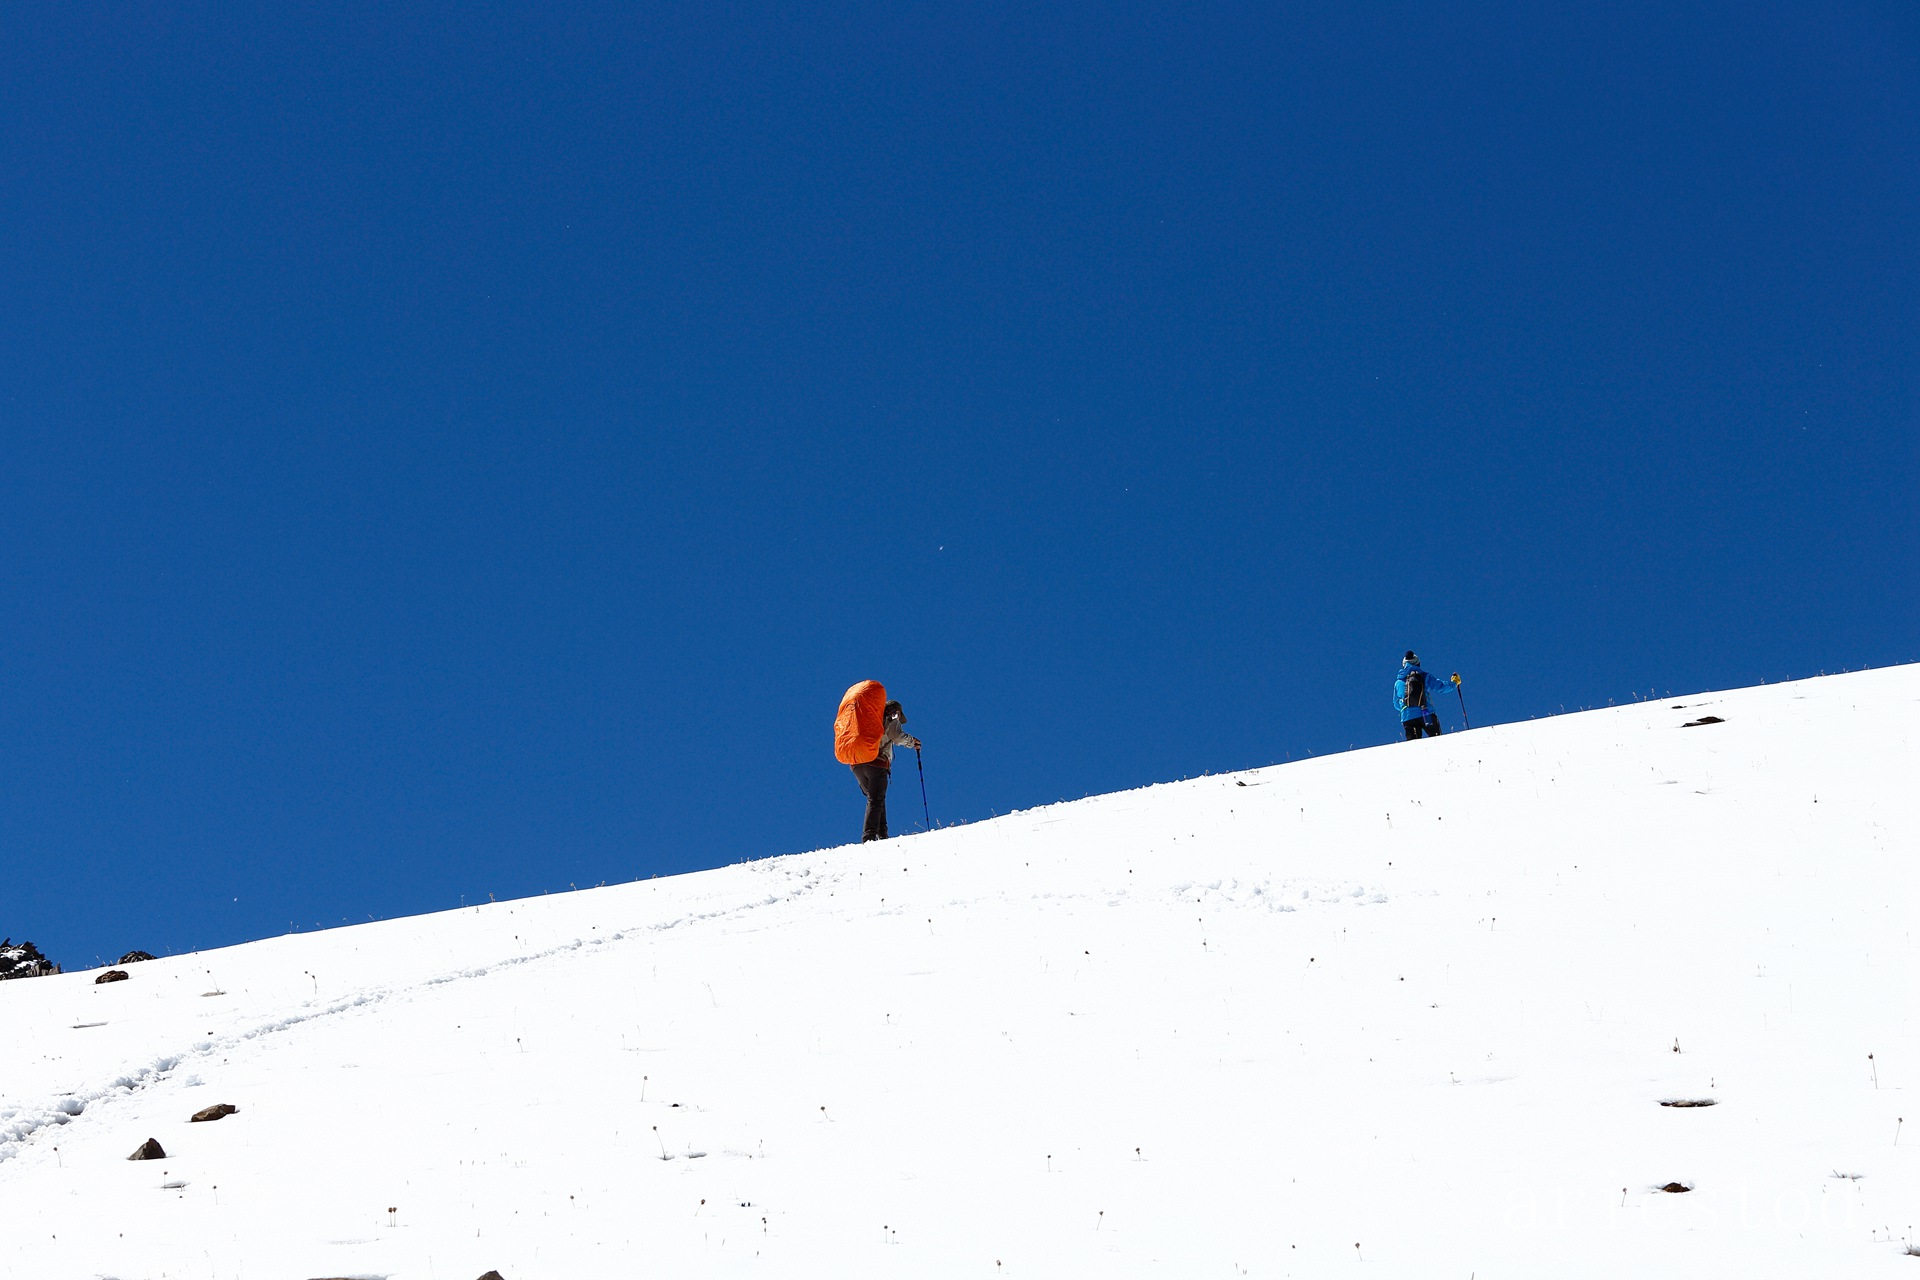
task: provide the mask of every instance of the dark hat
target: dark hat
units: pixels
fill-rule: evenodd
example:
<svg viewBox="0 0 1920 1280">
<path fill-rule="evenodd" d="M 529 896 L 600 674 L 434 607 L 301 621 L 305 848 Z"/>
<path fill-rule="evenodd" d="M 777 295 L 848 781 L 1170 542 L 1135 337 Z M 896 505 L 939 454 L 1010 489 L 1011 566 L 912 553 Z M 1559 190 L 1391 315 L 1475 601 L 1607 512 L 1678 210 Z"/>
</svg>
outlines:
<svg viewBox="0 0 1920 1280">
<path fill-rule="evenodd" d="M 1405 662 L 1418 664 L 1418 657 L 1414 651 L 1408 650 L 1405 654 Z"/>
</svg>

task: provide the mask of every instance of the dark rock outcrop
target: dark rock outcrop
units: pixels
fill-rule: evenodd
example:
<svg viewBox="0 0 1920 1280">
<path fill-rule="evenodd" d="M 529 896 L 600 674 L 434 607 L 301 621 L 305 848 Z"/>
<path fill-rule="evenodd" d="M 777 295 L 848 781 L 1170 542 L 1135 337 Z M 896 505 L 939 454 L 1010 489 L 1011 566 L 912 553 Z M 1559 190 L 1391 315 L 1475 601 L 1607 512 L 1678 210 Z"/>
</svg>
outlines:
<svg viewBox="0 0 1920 1280">
<path fill-rule="evenodd" d="M 114 963 L 122 965 L 154 960 L 154 956 L 143 951 L 134 950 L 128 952 L 122 956 Z"/>
<path fill-rule="evenodd" d="M 166 1159 L 166 1153 L 157 1140 L 149 1138 L 127 1159 L 132 1160 L 143 1160 Z"/>
<path fill-rule="evenodd" d="M 59 967 L 47 959 L 32 942 L 26 941 L 16 945 L 8 938 L 0 941 L 0 980 L 49 975 L 60 971 Z"/>
<path fill-rule="evenodd" d="M 190 1117 L 190 1121 L 195 1123 L 216 1121 L 232 1114 L 236 1114 L 239 1108 L 230 1104 L 220 1103 L 203 1109 L 195 1113 Z"/>
<path fill-rule="evenodd" d="M 505 1280 L 497 1270 L 491 1270 L 477 1279 L 479 1280 Z"/>
<path fill-rule="evenodd" d="M 97 976 L 95 980 L 96 985 L 128 980 L 129 976 L 124 970 L 112 969 Z"/>
</svg>

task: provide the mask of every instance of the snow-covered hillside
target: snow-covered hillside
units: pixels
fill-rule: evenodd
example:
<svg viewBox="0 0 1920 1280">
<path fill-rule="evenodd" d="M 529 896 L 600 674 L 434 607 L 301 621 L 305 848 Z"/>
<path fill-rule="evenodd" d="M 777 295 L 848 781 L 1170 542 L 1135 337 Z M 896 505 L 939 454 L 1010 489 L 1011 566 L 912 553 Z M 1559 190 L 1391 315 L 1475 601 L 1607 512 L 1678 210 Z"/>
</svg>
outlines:
<svg viewBox="0 0 1920 1280">
<path fill-rule="evenodd" d="M 707 873 L 304 935 L 138 964 L 109 986 L 84 973 L 0 984 L 0 1277 L 474 1279 L 660 1275 L 867 1276 L 1920 1276 L 1902 1243 L 1920 1221 L 1920 1076 L 1913 1032 L 1916 666 L 1588 712 L 1086 800 L 886 843 L 771 859 Z M 215 1123 L 187 1119 L 216 1102 L 240 1109 Z M 166 1159 L 126 1160 L 149 1137 Z"/>
</svg>

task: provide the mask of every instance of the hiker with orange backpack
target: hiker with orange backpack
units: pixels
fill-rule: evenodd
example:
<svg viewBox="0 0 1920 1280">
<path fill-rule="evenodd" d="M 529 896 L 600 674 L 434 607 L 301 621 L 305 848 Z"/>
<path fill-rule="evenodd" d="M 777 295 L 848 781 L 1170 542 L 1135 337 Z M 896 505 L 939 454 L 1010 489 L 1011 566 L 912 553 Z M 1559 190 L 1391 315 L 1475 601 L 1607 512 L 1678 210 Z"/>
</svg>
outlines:
<svg viewBox="0 0 1920 1280">
<path fill-rule="evenodd" d="M 867 801 L 862 842 L 888 839 L 885 797 L 890 779 L 893 750 L 897 745 L 920 749 L 921 741 L 904 731 L 905 715 L 900 703 L 888 699 L 882 684 L 869 680 L 854 684 L 842 698 L 835 724 L 835 756 L 850 767 Z"/>
</svg>

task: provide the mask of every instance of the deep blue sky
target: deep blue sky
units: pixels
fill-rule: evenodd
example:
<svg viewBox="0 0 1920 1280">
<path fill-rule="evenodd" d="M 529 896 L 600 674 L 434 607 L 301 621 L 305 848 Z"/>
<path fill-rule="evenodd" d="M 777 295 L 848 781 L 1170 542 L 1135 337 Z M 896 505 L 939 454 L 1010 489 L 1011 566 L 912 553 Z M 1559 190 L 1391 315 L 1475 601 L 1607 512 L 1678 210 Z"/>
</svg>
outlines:
<svg viewBox="0 0 1920 1280">
<path fill-rule="evenodd" d="M 1515 5 L 775 5 L 703 4 L 13 5 L 0 26 L 0 927 L 74 966 L 133 947 L 160 952 L 819 847 L 858 836 L 860 796 L 830 750 L 834 704 L 853 680 L 879 677 L 907 704 L 939 821 L 1394 738 L 1388 683 L 1405 647 L 1465 676 L 1476 721 L 1919 658 L 1920 25 L 1908 3 Z M 910 771 L 896 788 L 895 829 L 920 817 Z"/>
</svg>

